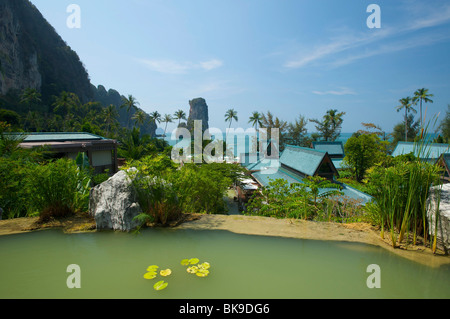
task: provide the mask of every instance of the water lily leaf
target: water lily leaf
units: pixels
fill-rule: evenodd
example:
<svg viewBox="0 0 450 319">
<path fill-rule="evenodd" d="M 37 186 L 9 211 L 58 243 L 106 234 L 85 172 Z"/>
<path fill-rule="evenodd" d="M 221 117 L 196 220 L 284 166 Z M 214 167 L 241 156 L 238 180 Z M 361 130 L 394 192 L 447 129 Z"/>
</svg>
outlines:
<svg viewBox="0 0 450 319">
<path fill-rule="evenodd" d="M 196 275 L 199 277 L 205 277 L 209 275 L 209 270 L 204 269 L 200 269 L 200 271 L 199 269 L 197 273 L 196 271 Z"/>
<path fill-rule="evenodd" d="M 164 277 L 171 275 L 172 272 L 171 269 L 165 269 L 167 270 L 162 270 L 160 271 L 160 275 Z"/>
<path fill-rule="evenodd" d="M 190 262 L 189 259 L 184 259 L 181 261 L 181 265 L 185 266 L 189 265 Z"/>
<path fill-rule="evenodd" d="M 187 270 L 188 273 L 192 273 L 193 274 L 197 272 L 198 271 L 198 267 L 194 266 L 190 266 L 192 267 L 188 267 Z"/>
<path fill-rule="evenodd" d="M 191 258 L 189 261 L 189 262 L 191 265 L 195 265 L 195 264 L 199 263 L 199 259 L 197 258 Z"/>
<path fill-rule="evenodd" d="M 158 282 L 154 285 L 154 289 L 157 291 L 159 291 L 165 289 L 168 285 L 169 284 L 163 281 L 160 281 Z"/>
<path fill-rule="evenodd" d="M 149 279 L 154 279 L 156 277 L 157 273 L 155 272 L 148 272 L 142 276 L 146 279 L 151 280 Z"/>
<path fill-rule="evenodd" d="M 210 264 L 208 262 L 204 262 L 204 263 L 198 265 L 199 269 L 205 269 L 205 270 L 210 268 Z"/>
<path fill-rule="evenodd" d="M 149 266 L 147 269 L 147 271 L 151 272 L 152 271 L 157 271 L 158 268 L 160 268 L 156 265 L 151 265 L 153 266 Z"/>
</svg>

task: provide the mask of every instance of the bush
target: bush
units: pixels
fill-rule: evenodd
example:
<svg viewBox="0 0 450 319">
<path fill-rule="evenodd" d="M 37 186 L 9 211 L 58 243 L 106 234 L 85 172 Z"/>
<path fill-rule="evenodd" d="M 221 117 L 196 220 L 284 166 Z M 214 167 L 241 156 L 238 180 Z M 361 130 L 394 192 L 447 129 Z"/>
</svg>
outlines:
<svg viewBox="0 0 450 319">
<path fill-rule="evenodd" d="M 45 165 L 34 165 L 30 167 L 27 185 L 30 198 L 30 205 L 35 210 L 40 212 L 41 220 L 45 222 L 52 218 L 66 217 L 78 212 L 88 211 L 90 184 L 90 177 L 88 171 L 80 169 L 73 160 L 65 159 L 60 159 Z"/>
</svg>

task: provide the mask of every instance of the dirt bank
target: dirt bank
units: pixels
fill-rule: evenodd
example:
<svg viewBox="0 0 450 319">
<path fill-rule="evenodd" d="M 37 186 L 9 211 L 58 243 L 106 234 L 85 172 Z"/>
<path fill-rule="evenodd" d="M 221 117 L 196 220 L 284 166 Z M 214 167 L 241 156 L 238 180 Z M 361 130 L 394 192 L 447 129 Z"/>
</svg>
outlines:
<svg viewBox="0 0 450 319">
<path fill-rule="evenodd" d="M 402 247 L 394 249 L 387 240 L 382 240 L 379 232 L 370 225 L 362 223 L 344 224 L 305 221 L 301 220 L 279 219 L 253 216 L 233 215 L 194 215 L 188 216 L 184 222 L 175 227 L 181 229 L 208 230 L 224 230 L 241 234 L 285 237 L 292 238 L 314 240 L 322 240 L 356 242 L 379 246 L 398 255 L 432 267 L 438 267 L 444 265 L 450 265 L 450 258 L 439 251 L 435 256 L 430 249 L 422 246 L 414 246 Z M 68 233 L 95 231 L 95 221 L 87 215 L 80 215 L 58 221 L 54 221 L 44 224 L 38 223 L 38 218 L 23 218 L 0 221 L 0 236 L 53 228 L 58 228 Z"/>
</svg>

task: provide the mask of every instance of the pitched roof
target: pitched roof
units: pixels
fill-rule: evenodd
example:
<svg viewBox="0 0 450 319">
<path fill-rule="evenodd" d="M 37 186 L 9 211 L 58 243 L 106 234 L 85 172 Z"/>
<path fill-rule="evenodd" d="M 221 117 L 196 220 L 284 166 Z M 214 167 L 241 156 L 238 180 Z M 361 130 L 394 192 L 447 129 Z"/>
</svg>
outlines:
<svg viewBox="0 0 450 319">
<path fill-rule="evenodd" d="M 344 157 L 345 155 L 343 143 L 340 141 L 336 142 L 316 141 L 312 143 L 312 148 L 316 150 L 323 151 L 327 152 L 330 156 L 337 156 Z"/>
<path fill-rule="evenodd" d="M 440 144 L 436 143 L 432 144 L 427 144 L 422 147 L 418 146 L 417 143 L 411 142 L 398 142 L 398 143 L 392 154 L 394 157 L 407 154 L 412 153 L 416 156 L 422 159 L 437 159 L 443 154 L 449 151 L 449 144 Z"/>
<path fill-rule="evenodd" d="M 284 150 L 280 158 L 280 163 L 305 175 L 311 176 L 315 175 L 315 174 L 326 156 L 329 156 L 326 152 L 314 150 L 309 148 L 287 145 Z"/>
</svg>

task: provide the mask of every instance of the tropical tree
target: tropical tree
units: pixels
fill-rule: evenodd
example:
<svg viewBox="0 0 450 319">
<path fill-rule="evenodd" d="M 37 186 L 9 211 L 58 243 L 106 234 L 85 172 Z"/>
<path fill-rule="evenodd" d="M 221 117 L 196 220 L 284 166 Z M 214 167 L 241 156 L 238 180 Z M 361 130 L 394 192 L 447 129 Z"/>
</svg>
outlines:
<svg viewBox="0 0 450 319">
<path fill-rule="evenodd" d="M 109 135 L 112 126 L 117 120 L 118 115 L 116 107 L 112 104 L 111 104 L 104 109 L 103 108 L 102 114 L 103 112 L 104 121 L 106 125 L 106 131 L 108 135 Z"/>
<path fill-rule="evenodd" d="M 225 116 L 225 122 L 230 122 L 229 127 L 230 129 L 233 120 L 238 121 L 237 111 L 234 110 L 234 109 L 230 109 L 226 111 Z"/>
<path fill-rule="evenodd" d="M 307 130 L 306 126 L 308 122 L 306 118 L 304 116 L 300 115 L 293 123 L 289 123 L 287 135 L 290 140 L 290 143 L 300 146 L 308 146 L 309 143 L 310 145 L 311 139 L 310 139 L 306 137 L 307 131 Z"/>
<path fill-rule="evenodd" d="M 132 119 L 135 120 L 135 124 L 142 125 L 144 124 L 146 119 L 146 115 L 144 111 L 140 110 L 139 110 L 133 115 Z"/>
<path fill-rule="evenodd" d="M 316 123 L 316 128 L 322 138 L 326 141 L 334 141 L 340 136 L 341 128 L 343 121 L 343 116 L 347 113 L 343 112 L 338 113 L 338 110 L 334 109 L 330 109 L 324 116 L 322 122 L 317 119 L 310 119 L 310 122 Z"/>
<path fill-rule="evenodd" d="M 262 121 L 263 117 L 262 116 L 259 112 L 255 111 L 254 111 L 249 119 L 249 122 L 247 123 L 251 123 L 253 128 L 254 126 L 256 130 L 258 130 L 258 126 L 260 127 L 262 125 Z"/>
<path fill-rule="evenodd" d="M 412 106 L 412 101 L 411 97 L 407 97 L 399 100 L 399 102 L 402 104 L 396 107 L 398 113 L 399 112 L 403 109 L 405 110 L 404 120 L 405 122 L 405 141 L 409 140 L 408 139 L 408 113 L 410 112 L 417 113 L 417 112 Z"/>
<path fill-rule="evenodd" d="M 123 104 L 119 107 L 122 108 L 126 108 L 128 115 L 127 124 L 127 128 L 129 128 L 130 114 L 130 113 L 132 109 L 137 110 L 137 105 L 139 105 L 139 104 L 135 98 L 131 95 L 129 95 L 128 98 L 124 97 L 122 98 Z"/>
<path fill-rule="evenodd" d="M 53 103 L 54 111 L 64 115 L 70 112 L 80 104 L 79 98 L 76 94 L 64 91 L 57 97 L 55 97 L 55 102 Z"/>
<path fill-rule="evenodd" d="M 182 119 L 187 120 L 186 118 L 186 114 L 183 110 L 179 109 L 181 110 L 177 110 L 174 114 L 174 115 L 173 119 L 178 120 L 179 120 L 178 126 L 180 126 L 181 121 Z"/>
<path fill-rule="evenodd" d="M 356 133 L 349 139 L 347 141 L 345 145 L 345 156 L 344 161 L 351 169 L 358 182 L 362 181 L 368 169 L 380 162 L 386 155 L 386 147 L 387 142 L 383 142 L 375 133 L 365 134 L 360 134 Z"/>
<path fill-rule="evenodd" d="M 440 124 L 439 127 L 440 130 L 445 142 L 447 143 L 450 139 L 450 103 L 446 112 L 446 113 L 445 117 Z"/>
<path fill-rule="evenodd" d="M 150 113 L 150 118 L 152 122 L 156 124 L 156 122 L 161 123 L 161 114 L 157 111 L 153 111 L 155 112 Z"/>
<path fill-rule="evenodd" d="M 282 120 L 277 117 L 274 117 L 272 113 L 270 111 L 266 113 L 268 114 L 263 114 L 261 123 L 262 123 L 261 127 L 267 130 L 267 138 L 270 139 L 272 138 L 271 133 L 272 133 L 272 129 L 278 129 L 279 131 L 279 138 L 278 136 L 280 146 L 280 150 L 282 150 L 284 146 L 284 134 L 288 127 L 288 123 L 287 122 Z"/>
<path fill-rule="evenodd" d="M 26 104 L 28 107 L 30 112 L 32 107 L 32 106 L 41 102 L 41 95 L 36 89 L 32 88 L 29 88 L 25 89 L 20 97 L 20 103 Z"/>
<path fill-rule="evenodd" d="M 427 93 L 430 90 L 423 88 L 415 91 L 414 96 L 412 99 L 413 104 L 416 105 L 420 102 L 420 125 L 423 130 L 423 124 L 422 107 L 422 103 L 433 103 L 433 100 L 429 99 L 435 95 Z"/>
<path fill-rule="evenodd" d="M 164 137 L 166 136 L 166 132 L 168 123 L 173 123 L 173 119 L 171 115 L 169 114 L 165 114 L 161 121 L 161 122 L 165 123 L 164 136 Z"/>
</svg>

